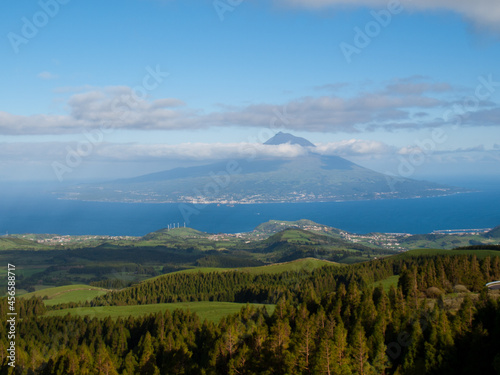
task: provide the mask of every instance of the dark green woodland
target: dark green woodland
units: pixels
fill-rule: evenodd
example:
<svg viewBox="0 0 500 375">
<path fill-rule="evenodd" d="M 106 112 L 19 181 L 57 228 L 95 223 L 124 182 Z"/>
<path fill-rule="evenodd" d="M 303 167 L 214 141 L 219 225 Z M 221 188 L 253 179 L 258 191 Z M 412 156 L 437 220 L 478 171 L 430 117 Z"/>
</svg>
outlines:
<svg viewBox="0 0 500 375">
<path fill-rule="evenodd" d="M 16 368 L 9 367 L 6 351 L 9 344 L 5 324 L 0 327 L 1 374 L 298 374 L 500 374 L 500 308 L 496 292 L 485 289 L 485 283 L 500 279 L 500 260 L 498 256 L 454 255 L 415 255 L 411 252 L 392 257 L 343 267 L 327 266 L 311 271 L 286 272 L 273 274 L 251 274 L 244 272 L 180 273 L 161 276 L 121 290 L 111 292 L 82 304 L 93 306 L 144 304 L 180 301 L 226 301 L 275 303 L 274 313 L 249 305 L 237 314 L 228 316 L 215 323 L 184 310 L 117 319 L 101 319 L 71 315 L 60 317 L 45 317 L 45 312 L 58 306 L 45 306 L 41 298 L 18 299 L 17 346 Z M 0 314 L 6 317 L 8 302 L 4 298 L 0 305 Z M 387 285 L 386 279 L 398 279 L 397 284 Z"/>
</svg>

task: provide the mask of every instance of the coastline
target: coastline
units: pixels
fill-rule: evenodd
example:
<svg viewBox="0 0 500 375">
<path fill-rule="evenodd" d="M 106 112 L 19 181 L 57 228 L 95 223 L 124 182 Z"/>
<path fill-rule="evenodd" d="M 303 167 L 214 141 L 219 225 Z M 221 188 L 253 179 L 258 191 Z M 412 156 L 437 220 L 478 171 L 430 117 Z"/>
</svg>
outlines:
<svg viewBox="0 0 500 375">
<path fill-rule="evenodd" d="M 463 189 L 467 191 L 459 191 L 446 194 L 423 196 L 403 197 L 383 198 L 385 197 L 375 198 L 343 199 L 319 200 L 303 200 L 299 201 L 295 200 L 256 201 L 251 201 L 247 202 L 237 201 L 218 200 L 208 201 L 186 200 L 145 201 L 143 200 L 116 200 L 94 199 L 83 199 L 63 197 L 58 197 L 55 199 L 67 201 L 89 202 L 110 203 L 139 204 L 181 204 L 204 205 L 222 205 L 229 206 L 233 205 L 284 204 L 318 203 L 333 203 L 369 201 L 405 200 L 423 199 L 432 198 L 439 198 L 463 194 L 480 193 L 480 190 Z"/>
</svg>

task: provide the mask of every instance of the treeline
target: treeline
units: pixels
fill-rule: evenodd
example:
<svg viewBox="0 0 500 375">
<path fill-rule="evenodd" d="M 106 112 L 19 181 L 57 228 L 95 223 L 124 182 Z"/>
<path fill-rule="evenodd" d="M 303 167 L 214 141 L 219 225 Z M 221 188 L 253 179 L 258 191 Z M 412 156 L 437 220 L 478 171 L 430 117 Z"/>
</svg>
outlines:
<svg viewBox="0 0 500 375">
<path fill-rule="evenodd" d="M 22 319 L 44 314 L 47 310 L 43 302 L 42 298 L 38 297 L 33 297 L 29 299 L 19 298 L 15 298 L 15 304 L 11 305 L 8 304 L 8 298 L 0 298 L 0 316 L 6 318 L 8 313 L 14 312 L 10 309 L 11 306 L 15 306 L 15 311 L 17 314 L 16 319 Z"/>
<path fill-rule="evenodd" d="M 129 305 L 197 301 L 251 302 L 268 303 L 276 303 L 281 297 L 295 295 L 301 303 L 308 296 L 313 295 L 320 299 L 335 289 L 338 284 L 349 285 L 353 280 L 364 287 L 393 275 L 400 275 L 400 283 L 405 295 L 410 294 L 414 296 L 425 293 L 427 289 L 433 287 L 451 293 L 455 285 L 467 285 L 472 291 L 480 291 L 487 281 L 500 280 L 500 262 L 498 257 L 479 259 L 474 255 L 458 255 L 456 256 L 447 256 L 400 258 L 381 260 L 344 267 L 327 266 L 311 272 L 301 271 L 276 274 L 253 274 L 235 271 L 202 273 L 179 273 L 160 277 L 156 279 L 140 283 L 126 289 L 110 293 L 96 298 L 91 302 L 91 306 L 114 305 Z"/>
<path fill-rule="evenodd" d="M 462 247 L 458 247 L 454 249 L 456 250 L 493 250 L 500 251 L 500 245 L 488 244 L 480 244 L 478 245 L 468 246 Z"/>
<path fill-rule="evenodd" d="M 275 303 L 281 295 L 287 292 L 292 293 L 297 289 L 295 283 L 306 277 L 303 273 L 297 272 L 279 276 L 263 274 L 254 275 L 246 272 L 228 271 L 229 272 L 191 273 L 179 273 L 165 276 L 138 284 L 124 290 L 112 292 L 96 298 L 90 302 L 92 306 L 112 305 L 130 305 L 197 301 L 254 302 Z"/>
<path fill-rule="evenodd" d="M 465 285 L 472 290 L 477 292 L 481 291 L 486 283 L 490 281 L 499 280 L 500 276 L 500 257 L 486 257 L 482 260 L 478 259 L 476 255 L 466 255 L 460 256 L 456 256 L 419 257 L 409 264 L 405 264 L 401 272 L 399 281 L 405 295 L 415 295 L 431 287 L 436 287 L 448 292 L 452 292 L 455 285 Z"/>
<path fill-rule="evenodd" d="M 338 282 L 346 285 L 352 281 L 366 285 L 393 275 L 393 263 L 385 261 L 376 262 L 359 264 L 348 267 L 328 266 L 316 270 L 312 272 L 304 271 L 293 271 L 276 274 L 253 274 L 241 271 L 182 273 L 168 274 L 158 278 L 140 283 L 123 290 L 112 292 L 96 298 L 90 302 L 92 306 L 115 305 L 129 305 L 163 303 L 180 302 L 205 301 L 275 303 L 283 296 L 295 296 L 300 302 L 308 296 L 315 296 L 319 298 L 335 289 Z"/>
</svg>

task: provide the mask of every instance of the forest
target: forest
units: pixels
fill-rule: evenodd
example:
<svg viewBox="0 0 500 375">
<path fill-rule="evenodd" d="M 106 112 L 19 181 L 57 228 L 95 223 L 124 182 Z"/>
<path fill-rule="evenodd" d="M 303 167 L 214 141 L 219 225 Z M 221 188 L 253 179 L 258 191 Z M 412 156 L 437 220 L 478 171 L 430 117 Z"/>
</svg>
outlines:
<svg viewBox="0 0 500 375">
<path fill-rule="evenodd" d="M 71 315 L 60 317 L 44 317 L 47 307 L 41 298 L 17 299 L 18 316 L 16 345 L 17 355 L 16 368 L 9 367 L 7 329 L 5 324 L 0 327 L 0 374 L 11 374 L 441 374 L 500 373 L 500 308 L 496 292 L 484 288 L 485 283 L 500 279 L 500 260 L 497 256 L 455 255 L 404 255 L 397 256 L 344 267 L 327 266 L 315 270 L 252 275 L 240 272 L 185 273 L 166 275 L 94 298 L 89 305 L 149 304 L 168 301 L 205 300 L 276 303 L 276 307 L 271 315 L 265 308 L 244 307 L 238 314 L 225 317 L 217 323 L 204 320 L 186 310 L 115 319 L 101 319 Z M 396 285 L 384 286 L 384 280 L 395 275 L 399 277 Z M 6 316 L 8 306 L 5 297 L 0 304 L 0 315 Z"/>
</svg>

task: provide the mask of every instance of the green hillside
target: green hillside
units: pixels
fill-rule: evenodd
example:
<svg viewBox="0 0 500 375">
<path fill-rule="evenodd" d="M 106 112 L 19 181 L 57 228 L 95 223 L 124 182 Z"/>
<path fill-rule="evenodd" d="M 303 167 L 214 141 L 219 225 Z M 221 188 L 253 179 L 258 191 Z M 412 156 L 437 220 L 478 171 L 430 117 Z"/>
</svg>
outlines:
<svg viewBox="0 0 500 375">
<path fill-rule="evenodd" d="M 300 271 L 304 270 L 308 271 L 312 271 L 318 268 L 326 266 L 342 266 L 342 264 L 325 260 L 313 258 L 306 258 L 288 262 L 258 267 L 242 268 L 241 271 L 248 272 L 254 274 L 265 273 L 272 274 L 276 274 L 286 272 Z"/>
<path fill-rule="evenodd" d="M 142 241 L 174 241 L 190 239 L 200 239 L 205 238 L 209 236 L 208 234 L 191 228 L 181 228 L 169 229 L 163 229 L 150 233 L 146 235 L 141 238 Z"/>
<path fill-rule="evenodd" d="M 371 248 L 343 240 L 339 238 L 335 238 L 324 233 L 320 233 L 296 228 L 288 228 L 271 236 L 261 243 L 271 245 L 278 243 L 284 243 L 302 245 L 323 245 L 334 246 L 338 248 L 361 250 L 371 250 Z"/>
<path fill-rule="evenodd" d="M 89 301 L 96 297 L 107 293 L 108 291 L 104 289 L 87 285 L 67 285 L 59 287 L 49 288 L 30 293 L 25 294 L 19 297 L 22 298 L 40 297 L 45 299 L 43 303 L 47 306 L 50 306 L 65 303 L 76 302 L 74 303 Z"/>
<path fill-rule="evenodd" d="M 271 236 L 263 242 L 269 244 L 282 243 L 297 244 L 310 245 L 314 245 L 322 243 L 326 243 L 330 240 L 324 236 L 314 233 L 306 231 L 301 229 L 291 228 L 287 228 L 282 231 Z"/>
<path fill-rule="evenodd" d="M 305 258 L 287 262 L 268 265 L 255 267 L 228 268 L 214 267 L 200 267 L 190 268 L 151 278 L 143 281 L 146 282 L 171 275 L 178 274 L 204 273 L 219 272 L 231 272 L 235 271 L 239 272 L 243 272 L 256 275 L 257 274 L 277 274 L 285 272 L 303 271 L 301 270 L 312 271 L 315 269 L 326 266 L 343 266 L 343 264 L 320 259 L 310 258 Z"/>
<path fill-rule="evenodd" d="M 13 237 L 0 237 L 0 250 L 40 250 L 47 249 L 48 247 L 31 240 L 20 239 Z"/>
<path fill-rule="evenodd" d="M 334 233 L 339 234 L 340 230 L 335 228 L 329 227 L 325 225 L 319 224 L 310 220 L 304 219 L 294 221 L 289 221 L 271 220 L 267 222 L 261 224 L 255 228 L 254 232 L 270 235 L 277 233 L 286 229 L 292 228 L 332 234 Z"/>
<path fill-rule="evenodd" d="M 491 238 L 499 239 L 500 237 L 500 226 L 497 226 L 490 231 L 485 234 L 486 237 Z"/>
<path fill-rule="evenodd" d="M 370 256 L 374 250 L 367 246 L 350 242 L 324 234 L 293 228 L 289 228 L 271 236 L 267 239 L 262 241 L 259 247 L 255 250 L 267 254 L 272 254 L 272 259 L 276 262 L 282 262 L 311 257 L 316 258 L 320 258 L 340 262 L 344 259 L 354 255 L 361 256 Z"/>
</svg>

